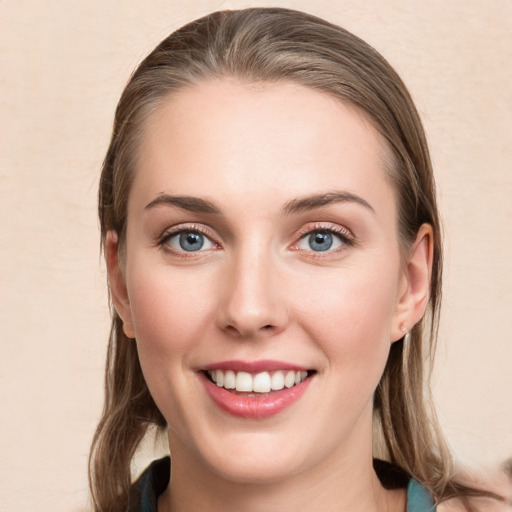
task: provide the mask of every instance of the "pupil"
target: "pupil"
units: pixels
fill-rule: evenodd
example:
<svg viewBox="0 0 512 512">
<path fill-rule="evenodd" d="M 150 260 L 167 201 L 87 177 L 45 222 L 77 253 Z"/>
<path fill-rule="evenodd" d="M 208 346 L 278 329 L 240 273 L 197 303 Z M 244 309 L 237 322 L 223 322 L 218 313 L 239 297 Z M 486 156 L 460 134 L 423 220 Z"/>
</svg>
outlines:
<svg viewBox="0 0 512 512">
<path fill-rule="evenodd" d="M 183 250 L 188 251 L 196 251 L 202 248 L 204 241 L 203 235 L 197 233 L 189 232 L 181 233 L 179 239 L 180 246 Z"/>
<path fill-rule="evenodd" d="M 309 240 L 310 246 L 312 250 L 317 251 L 325 251 L 331 248 L 333 242 L 333 238 L 331 234 L 324 232 L 318 232 L 309 236 Z"/>
</svg>

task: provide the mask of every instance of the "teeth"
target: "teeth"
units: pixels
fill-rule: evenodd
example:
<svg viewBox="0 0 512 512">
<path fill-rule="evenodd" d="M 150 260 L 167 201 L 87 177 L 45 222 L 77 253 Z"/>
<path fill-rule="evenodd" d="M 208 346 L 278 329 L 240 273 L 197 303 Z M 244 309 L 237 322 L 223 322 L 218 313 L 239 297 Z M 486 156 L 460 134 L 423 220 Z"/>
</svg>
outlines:
<svg viewBox="0 0 512 512">
<path fill-rule="evenodd" d="M 236 379 L 236 390 L 240 392 L 249 392 L 253 391 L 253 381 L 252 377 L 249 373 L 243 372 L 238 372 Z M 220 370 L 217 370 L 217 374 L 218 374 Z"/>
<path fill-rule="evenodd" d="M 307 377 L 307 371 L 303 371 L 301 372 L 297 372 L 295 376 L 295 384 L 298 384 Z"/>
<path fill-rule="evenodd" d="M 281 390 L 285 387 L 290 388 L 306 379 L 308 375 L 308 371 L 295 371 L 291 370 L 287 371 L 262 372 L 253 375 L 247 372 L 235 372 L 231 370 L 226 371 L 217 369 L 215 370 L 209 370 L 208 374 L 213 381 L 220 387 L 227 389 L 235 389 L 239 392 L 269 393 L 271 391 L 276 391 Z"/>
<path fill-rule="evenodd" d="M 229 370 L 225 372 L 224 377 L 224 387 L 227 389 L 235 389 L 236 385 L 236 376 L 234 371 L 230 370 Z"/>
<path fill-rule="evenodd" d="M 284 388 L 284 381 L 285 381 L 283 372 L 279 371 L 273 374 L 271 380 L 271 389 L 274 390 L 280 390 Z"/>
<path fill-rule="evenodd" d="M 254 392 L 267 393 L 271 391 L 271 378 L 268 372 L 263 372 L 258 374 L 253 377 L 253 382 L 252 386 Z"/>
<path fill-rule="evenodd" d="M 288 371 L 284 379 L 284 383 L 287 388 L 291 388 L 295 383 L 295 372 L 291 371 Z"/>
</svg>

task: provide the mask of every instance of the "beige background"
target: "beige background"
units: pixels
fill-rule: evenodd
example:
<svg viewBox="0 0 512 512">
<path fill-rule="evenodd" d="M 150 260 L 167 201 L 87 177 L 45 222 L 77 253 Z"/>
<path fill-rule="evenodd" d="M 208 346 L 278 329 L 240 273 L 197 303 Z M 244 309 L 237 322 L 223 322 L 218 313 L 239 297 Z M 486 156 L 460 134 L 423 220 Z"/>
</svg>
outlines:
<svg viewBox="0 0 512 512">
<path fill-rule="evenodd" d="M 125 81 L 140 59 L 171 30 L 214 9 L 251 6 L 245 1 L 106 0 L 4 0 L 0 2 L 0 196 L 0 511 L 71 511 L 87 505 L 86 457 L 102 402 L 102 377 L 108 326 L 105 274 L 98 252 L 98 232 L 95 209 L 99 167 L 108 143 L 114 108 Z M 440 0 L 428 1 L 326 0 L 290 2 L 258 2 L 307 10 L 344 26 L 377 47 L 399 71 L 416 99 L 430 138 L 445 223 L 447 253 L 445 298 L 438 364 L 434 384 L 440 415 L 451 443 L 459 457 L 482 466 L 495 464 L 512 454 L 512 337 L 509 330 L 512 319 L 512 94 L 512 2 L 508 0 Z"/>
</svg>

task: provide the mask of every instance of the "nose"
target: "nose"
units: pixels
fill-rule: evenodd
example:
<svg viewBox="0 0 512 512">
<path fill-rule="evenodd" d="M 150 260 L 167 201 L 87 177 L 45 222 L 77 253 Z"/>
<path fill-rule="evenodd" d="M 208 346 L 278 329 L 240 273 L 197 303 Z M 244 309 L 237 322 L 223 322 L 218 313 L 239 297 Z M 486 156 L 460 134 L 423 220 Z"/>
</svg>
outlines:
<svg viewBox="0 0 512 512">
<path fill-rule="evenodd" d="M 222 283 L 221 298 L 218 310 L 218 324 L 221 329 L 232 336 L 239 338 L 248 338 L 274 335 L 284 331 L 288 322 L 288 312 L 285 301 L 285 294 L 280 282 L 277 266 L 272 263 L 272 258 L 266 253 L 262 251 L 250 254 L 246 251 L 235 256 L 223 275 Z"/>
</svg>

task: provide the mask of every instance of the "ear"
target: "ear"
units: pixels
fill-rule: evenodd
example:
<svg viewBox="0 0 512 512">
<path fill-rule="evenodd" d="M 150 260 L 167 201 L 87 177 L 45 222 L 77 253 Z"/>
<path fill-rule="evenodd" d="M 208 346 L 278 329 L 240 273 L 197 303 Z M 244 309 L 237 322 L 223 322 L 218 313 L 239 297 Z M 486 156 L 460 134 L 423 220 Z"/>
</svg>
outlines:
<svg viewBox="0 0 512 512">
<path fill-rule="evenodd" d="M 107 268 L 108 280 L 113 304 L 123 323 L 123 331 L 128 338 L 135 338 L 135 334 L 132 320 L 130 304 L 127 291 L 125 280 L 122 269 L 122 263 L 120 260 L 118 238 L 117 233 L 113 231 L 108 231 L 106 236 L 105 245 L 105 256 Z"/>
<path fill-rule="evenodd" d="M 429 224 L 424 224 L 419 228 L 416 238 L 410 248 L 405 262 L 400 284 L 398 299 L 392 330 L 392 342 L 399 340 L 417 324 L 423 317 L 428 304 L 432 272 L 433 256 L 433 230 Z"/>
</svg>

